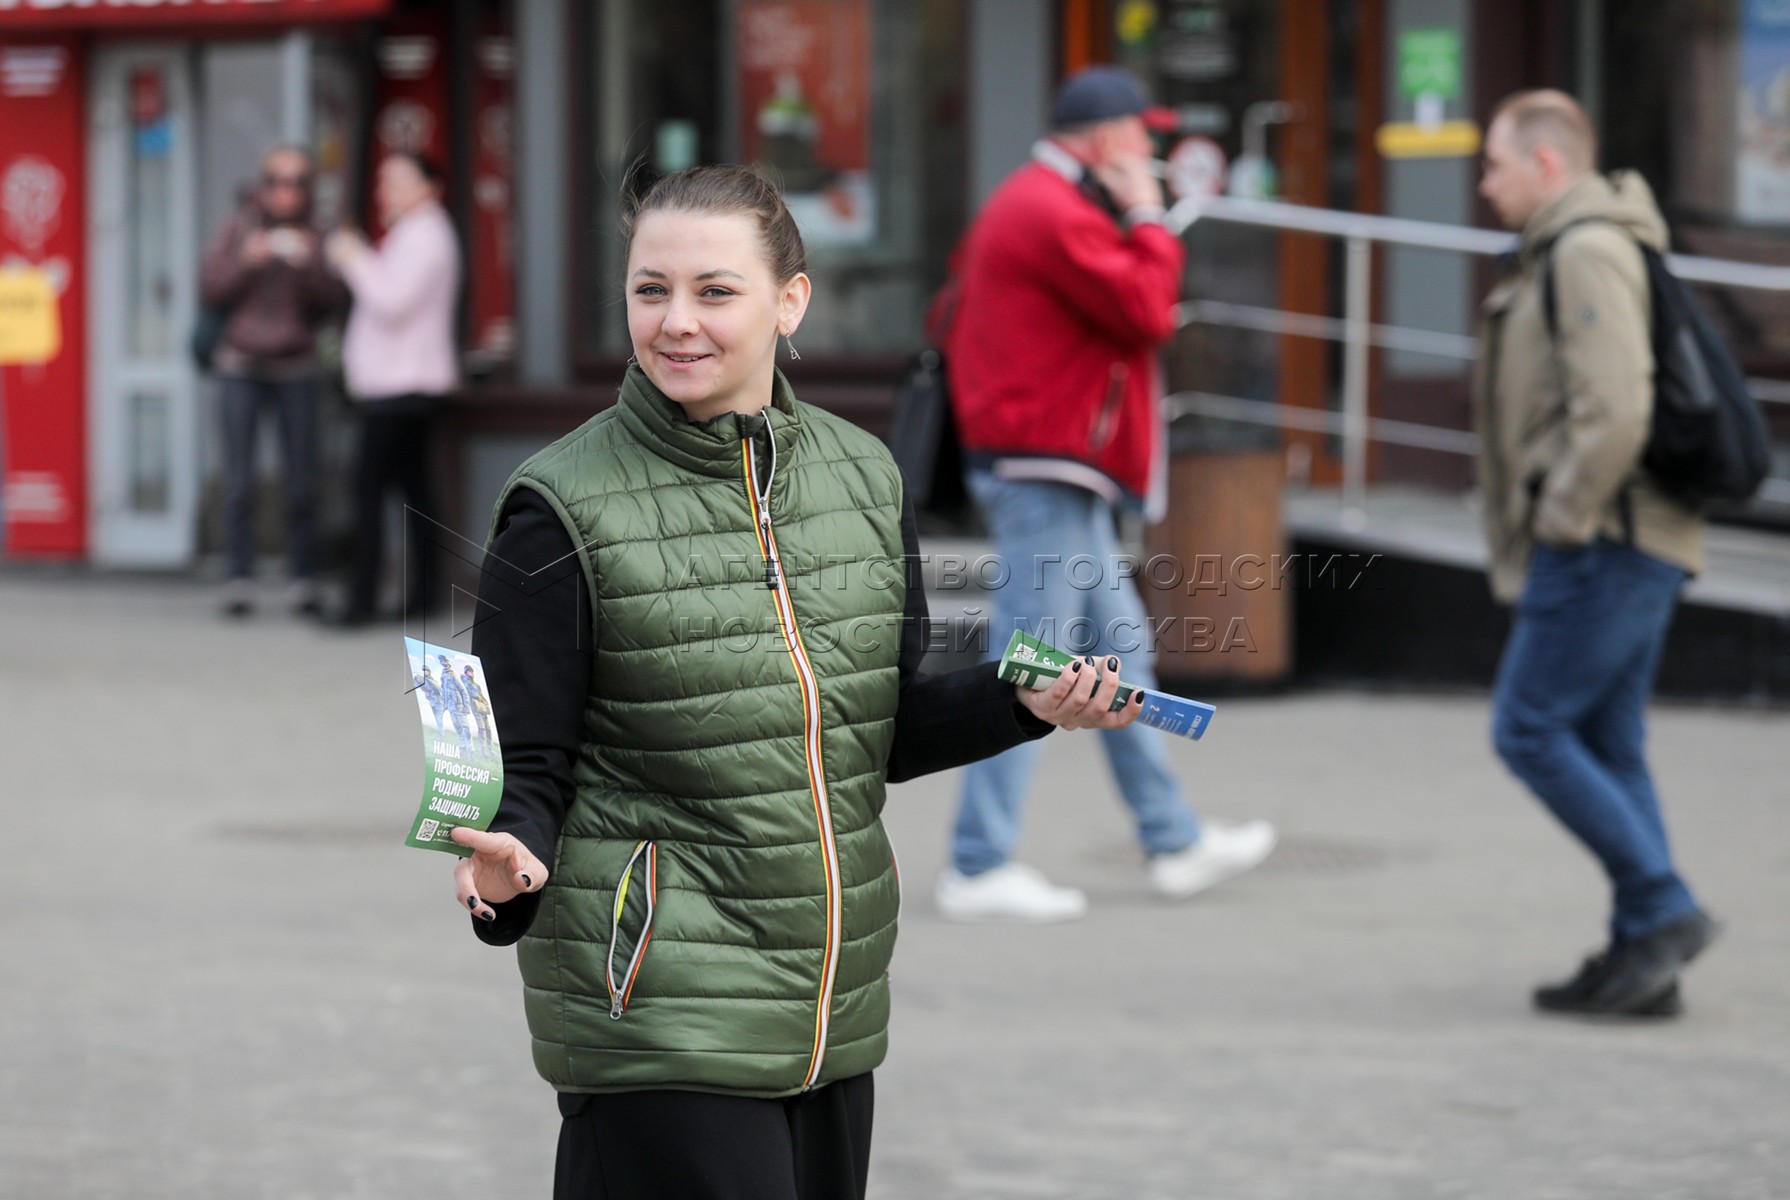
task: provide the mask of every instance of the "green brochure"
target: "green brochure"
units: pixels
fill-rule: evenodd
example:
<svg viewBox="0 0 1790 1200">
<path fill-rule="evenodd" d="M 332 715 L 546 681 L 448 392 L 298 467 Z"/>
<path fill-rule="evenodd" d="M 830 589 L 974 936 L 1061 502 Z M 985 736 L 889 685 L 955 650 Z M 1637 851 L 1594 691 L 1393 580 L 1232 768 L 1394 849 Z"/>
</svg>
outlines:
<svg viewBox="0 0 1790 1200">
<path fill-rule="evenodd" d="M 1197 741 L 1206 730 L 1215 712 L 1215 706 L 1147 688 L 1139 689 L 1121 682 L 1111 709 L 1116 710 L 1130 700 L 1134 692 L 1142 690 L 1144 697 L 1137 722 Z M 1000 661 L 997 673 L 1001 679 L 1034 691 L 1048 688 L 1076 657 L 1016 629 Z"/>
<path fill-rule="evenodd" d="M 476 656 L 409 638 L 404 638 L 409 672 L 423 728 L 425 774 L 423 797 L 405 845 L 468 857 L 472 852 L 449 839 L 452 830 L 459 826 L 487 830 L 501 800 L 503 784 L 501 749 L 482 664 Z"/>
</svg>

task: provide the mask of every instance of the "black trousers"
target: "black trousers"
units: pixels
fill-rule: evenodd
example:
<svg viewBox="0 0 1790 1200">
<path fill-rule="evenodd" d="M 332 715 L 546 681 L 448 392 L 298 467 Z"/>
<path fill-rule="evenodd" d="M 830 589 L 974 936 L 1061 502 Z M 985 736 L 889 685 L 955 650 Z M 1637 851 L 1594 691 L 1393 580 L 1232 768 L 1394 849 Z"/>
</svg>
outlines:
<svg viewBox="0 0 1790 1200">
<path fill-rule="evenodd" d="M 440 397 L 419 394 L 359 401 L 360 439 L 353 481 L 354 548 L 347 605 L 348 614 L 366 619 L 375 615 L 384 541 L 384 501 L 388 491 L 397 490 L 408 507 L 404 528 L 410 554 L 404 591 L 404 609 L 414 615 L 431 609 L 438 599 L 439 538 L 432 480 L 433 428 Z"/>
<path fill-rule="evenodd" d="M 866 1073 L 787 1099 L 755 1099 L 680 1091 L 647 1091 L 597 1095 L 560 1094 L 561 1123 L 553 1200 L 863 1200 L 867 1183 L 874 1096 L 872 1074 Z"/>
<path fill-rule="evenodd" d="M 230 578 L 247 578 L 253 574 L 255 545 L 252 507 L 256 475 L 257 423 L 261 408 L 272 407 L 277 418 L 280 434 L 290 573 L 293 579 L 309 579 L 314 569 L 314 504 L 316 487 L 319 381 L 315 375 L 278 379 L 222 375 L 218 386 L 223 431 L 224 543 Z"/>
</svg>

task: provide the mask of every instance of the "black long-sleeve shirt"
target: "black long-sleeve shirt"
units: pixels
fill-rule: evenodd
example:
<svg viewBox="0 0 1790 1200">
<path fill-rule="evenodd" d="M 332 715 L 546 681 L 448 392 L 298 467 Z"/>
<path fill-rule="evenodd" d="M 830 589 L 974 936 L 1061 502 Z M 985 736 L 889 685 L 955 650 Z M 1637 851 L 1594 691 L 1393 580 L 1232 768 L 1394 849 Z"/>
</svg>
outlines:
<svg viewBox="0 0 1790 1200">
<path fill-rule="evenodd" d="M 579 750 L 593 654 L 590 597 L 569 532 L 542 496 L 519 488 L 505 506 L 487 556 L 473 632 L 473 650 L 483 662 L 492 712 L 498 727 L 504 767 L 504 795 L 489 829 L 515 835 L 542 863 L 549 864 L 574 793 L 572 767 Z M 899 698 L 886 778 L 894 783 L 973 762 L 1049 732 L 1052 727 L 1027 711 L 989 663 L 942 674 L 922 674 L 929 618 L 913 506 L 904 496 L 901 522 L 907 590 L 898 663 Z M 535 892 L 492 906 L 496 921 L 472 920 L 480 939 L 497 946 L 515 943 L 531 925 L 541 897 Z"/>
</svg>

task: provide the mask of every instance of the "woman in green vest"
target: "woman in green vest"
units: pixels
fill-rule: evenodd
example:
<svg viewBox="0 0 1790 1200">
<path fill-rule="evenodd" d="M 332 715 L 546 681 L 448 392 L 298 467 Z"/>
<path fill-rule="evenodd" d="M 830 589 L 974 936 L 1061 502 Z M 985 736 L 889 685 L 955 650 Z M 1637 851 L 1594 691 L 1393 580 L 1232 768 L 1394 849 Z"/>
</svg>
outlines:
<svg viewBox="0 0 1790 1200">
<path fill-rule="evenodd" d="M 993 664 L 922 677 L 926 610 L 912 506 L 883 444 L 847 422 L 797 401 L 774 361 L 779 341 L 797 332 L 811 297 L 800 234 L 775 188 L 745 168 L 709 165 L 662 178 L 625 219 L 627 316 L 634 353 L 616 404 L 523 464 L 498 501 L 474 637 L 501 735 L 506 791 L 490 832 L 454 831 L 473 854 L 455 868 L 458 896 L 483 941 L 517 946 L 536 1067 L 560 1095 L 556 1197 L 784 1200 L 862 1197 L 868 1168 L 873 1070 L 884 1057 L 900 878 L 880 817 L 886 783 L 965 764 L 1051 730 L 1129 725 L 1137 706 L 1112 711 L 1119 660 L 1079 662 L 1046 692 L 1021 692 L 995 678 Z"/>
</svg>

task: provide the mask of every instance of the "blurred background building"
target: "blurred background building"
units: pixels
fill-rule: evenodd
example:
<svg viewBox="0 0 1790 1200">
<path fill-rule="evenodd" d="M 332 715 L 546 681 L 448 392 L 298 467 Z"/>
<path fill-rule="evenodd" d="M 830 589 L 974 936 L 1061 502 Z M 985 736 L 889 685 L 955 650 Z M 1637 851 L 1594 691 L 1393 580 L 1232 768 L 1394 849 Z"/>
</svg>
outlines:
<svg viewBox="0 0 1790 1200">
<path fill-rule="evenodd" d="M 1499 97 L 1522 87 L 1558 85 L 1580 97 L 1605 134 L 1604 166 L 1638 166 L 1658 191 L 1681 250 L 1751 263 L 1790 263 L 1790 4 L 1774 0 L 687 0 L 0 0 L 0 259 L 17 286 L 0 286 L 0 552 L 178 569 L 201 562 L 215 544 L 216 441 L 208 391 L 189 358 L 201 240 L 229 213 L 269 144 L 292 140 L 316 149 L 323 219 L 366 222 L 370 168 L 384 148 L 419 149 L 442 162 L 470 268 L 461 329 L 468 383 L 452 404 L 442 448 L 448 519 L 477 540 L 499 485 L 516 462 L 611 401 L 627 354 L 616 227 L 617 191 L 631 162 L 664 172 L 705 161 L 752 161 L 775 170 L 805 231 L 818 294 L 793 369 L 805 397 L 878 430 L 954 242 L 981 199 L 1028 154 L 1056 80 L 1086 64 L 1113 60 L 1134 69 L 1182 119 L 1162 148 L 1182 189 L 1467 226 L 1494 224 L 1476 194 L 1479 124 Z M 1203 221 L 1190 230 L 1189 296 L 1243 309 L 1194 311 L 1170 358 L 1173 389 L 1336 414 L 1351 366 L 1338 338 L 1289 332 L 1288 315 L 1336 319 L 1347 307 L 1346 239 Z M 1490 256 L 1378 243 L 1364 294 L 1372 322 L 1434 336 L 1379 345 L 1359 365 L 1372 418 L 1465 431 L 1474 311 L 1495 270 Z M 1710 294 L 1751 375 L 1790 378 L 1790 305 L 1773 290 L 1724 289 Z M 1342 480 L 1345 446 L 1326 418 L 1259 425 L 1243 440 L 1268 456 L 1274 481 L 1322 489 Z M 1368 484 L 1463 491 L 1471 460 L 1456 446 L 1372 441 L 1362 466 Z M 1790 405 L 1768 404 L 1779 437 L 1790 436 Z"/>
</svg>

